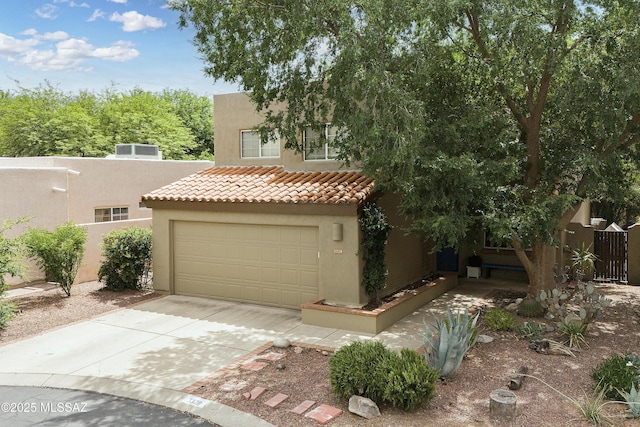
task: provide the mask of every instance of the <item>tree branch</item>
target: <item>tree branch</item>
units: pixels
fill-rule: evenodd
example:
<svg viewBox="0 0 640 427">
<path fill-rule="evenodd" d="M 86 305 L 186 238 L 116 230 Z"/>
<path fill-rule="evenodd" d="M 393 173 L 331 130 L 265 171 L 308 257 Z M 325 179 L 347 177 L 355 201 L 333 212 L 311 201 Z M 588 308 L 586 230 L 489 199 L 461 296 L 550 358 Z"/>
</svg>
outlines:
<svg viewBox="0 0 640 427">
<path fill-rule="evenodd" d="M 469 31 L 483 59 L 487 65 L 492 66 L 493 61 L 486 45 L 480 36 L 479 25 L 479 18 L 467 9 L 465 14 L 469 23 Z M 507 91 L 505 86 L 498 77 L 496 81 L 496 87 L 508 106 L 514 117 L 516 119 L 523 129 L 528 129 L 529 123 L 519 108 L 514 100 Z M 462 29 L 467 27 L 461 26 Z"/>
</svg>

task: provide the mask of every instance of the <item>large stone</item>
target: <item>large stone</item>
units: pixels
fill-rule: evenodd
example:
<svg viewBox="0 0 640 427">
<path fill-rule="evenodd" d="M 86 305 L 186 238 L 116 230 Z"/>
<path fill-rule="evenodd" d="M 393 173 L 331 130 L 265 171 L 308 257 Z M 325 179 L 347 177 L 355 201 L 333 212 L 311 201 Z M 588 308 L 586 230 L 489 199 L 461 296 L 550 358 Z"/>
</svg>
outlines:
<svg viewBox="0 0 640 427">
<path fill-rule="evenodd" d="M 480 334 L 479 336 L 478 334 L 477 341 L 479 343 L 490 343 L 494 341 L 494 338 L 490 336 Z"/>
<path fill-rule="evenodd" d="M 284 338 L 276 338 L 275 340 L 274 338 L 272 345 L 277 348 L 287 348 L 290 346 L 290 342 L 288 339 Z"/>
<path fill-rule="evenodd" d="M 348 408 L 350 412 L 368 419 L 375 417 L 380 416 L 380 412 L 378 407 L 375 402 L 365 397 L 354 395 L 349 400 L 349 406 Z"/>
</svg>

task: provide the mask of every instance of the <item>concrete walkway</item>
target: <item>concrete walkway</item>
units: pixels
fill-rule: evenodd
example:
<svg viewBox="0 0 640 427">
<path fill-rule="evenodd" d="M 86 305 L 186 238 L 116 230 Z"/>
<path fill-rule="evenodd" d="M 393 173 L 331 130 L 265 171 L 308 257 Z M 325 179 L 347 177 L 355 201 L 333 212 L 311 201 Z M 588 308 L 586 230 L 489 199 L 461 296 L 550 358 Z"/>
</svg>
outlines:
<svg viewBox="0 0 640 427">
<path fill-rule="evenodd" d="M 338 348 L 355 340 L 378 339 L 394 349 L 419 348 L 422 344 L 423 319 L 430 320 L 432 315 L 445 313 L 447 307 L 454 309 L 471 306 L 494 288 L 514 288 L 514 283 L 503 284 L 478 279 L 463 281 L 455 288 L 376 336 L 372 335 L 300 324 L 300 311 L 182 296 L 169 296 L 133 307 L 120 310 L 24 340 L 0 346 L 0 385 L 48 387 L 98 392 L 142 401 L 192 413 L 222 426 L 270 426 L 265 421 L 215 402 L 205 400 L 182 392 L 186 387 L 208 376 L 268 342 L 283 337 L 293 341 Z"/>
</svg>

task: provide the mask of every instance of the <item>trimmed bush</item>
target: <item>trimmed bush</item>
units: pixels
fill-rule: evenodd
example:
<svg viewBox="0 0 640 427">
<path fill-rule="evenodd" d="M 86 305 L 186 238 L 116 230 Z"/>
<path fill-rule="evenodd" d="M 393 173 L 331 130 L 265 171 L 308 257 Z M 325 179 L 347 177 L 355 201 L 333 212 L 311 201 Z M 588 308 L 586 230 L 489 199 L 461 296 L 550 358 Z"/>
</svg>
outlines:
<svg viewBox="0 0 640 427">
<path fill-rule="evenodd" d="M 390 360 L 395 354 L 378 341 L 356 342 L 339 348 L 329 360 L 329 366 L 330 382 L 332 389 L 337 396 L 344 398 L 349 398 L 353 395 L 365 396 L 377 403 L 382 402 L 386 385 L 386 374 L 385 370 L 390 364 Z"/>
<path fill-rule="evenodd" d="M 394 359 L 389 372 L 384 395 L 384 400 L 390 403 L 395 407 L 401 408 L 407 411 L 414 411 L 423 403 L 431 400 L 435 393 L 435 384 L 438 378 L 438 373 L 427 365 L 423 356 L 414 350 L 406 349 L 402 349 L 399 357 Z"/>
<path fill-rule="evenodd" d="M 98 280 L 103 282 L 106 289 L 118 291 L 126 289 L 139 290 L 148 285 L 150 268 L 152 259 L 152 234 L 151 230 L 135 227 L 131 227 L 123 229 L 114 230 L 103 237 L 102 248 L 103 261 L 98 272 Z"/>
<path fill-rule="evenodd" d="M 591 377 L 595 381 L 596 387 L 604 392 L 605 396 L 612 399 L 624 401 L 624 397 L 620 391 L 630 390 L 632 386 L 638 388 L 639 361 L 635 357 L 628 355 L 623 356 L 619 355 L 613 355 L 595 367 L 592 372 Z"/>
<path fill-rule="evenodd" d="M 435 385 L 438 375 L 436 371 L 428 367 L 420 354 L 413 350 L 403 349 L 399 355 L 376 340 L 366 342 L 355 342 L 337 350 L 329 361 L 330 384 L 335 394 L 343 398 L 349 398 L 353 395 L 365 396 L 378 404 L 385 402 L 405 410 L 413 411 L 423 403 L 429 401 L 435 393 Z"/>
</svg>

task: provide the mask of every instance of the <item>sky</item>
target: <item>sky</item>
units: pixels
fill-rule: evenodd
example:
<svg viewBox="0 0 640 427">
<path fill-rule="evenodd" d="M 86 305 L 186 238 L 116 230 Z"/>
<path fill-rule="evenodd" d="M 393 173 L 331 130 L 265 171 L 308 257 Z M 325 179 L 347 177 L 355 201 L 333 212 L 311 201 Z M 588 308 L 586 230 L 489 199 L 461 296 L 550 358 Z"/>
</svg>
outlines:
<svg viewBox="0 0 640 427">
<path fill-rule="evenodd" d="M 99 92 L 110 87 L 122 92 L 137 88 L 156 92 L 166 88 L 191 91 L 202 96 L 240 91 L 236 84 L 216 81 L 203 73 L 204 64 L 191 40 L 194 33 L 191 28 L 179 29 L 177 23 L 179 14 L 166 7 L 166 0 L 0 0 L 0 90 L 16 90 L 21 87 L 32 88 L 47 82 L 65 92 L 84 90 Z"/>
</svg>

